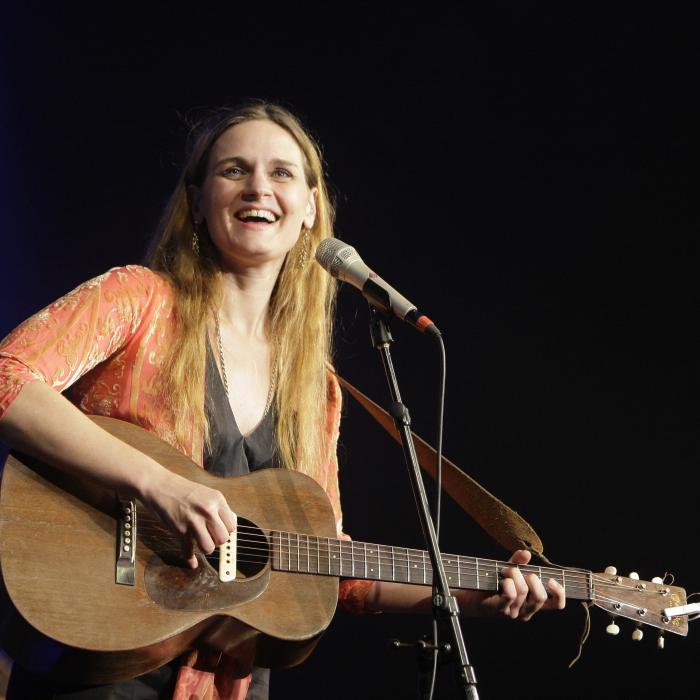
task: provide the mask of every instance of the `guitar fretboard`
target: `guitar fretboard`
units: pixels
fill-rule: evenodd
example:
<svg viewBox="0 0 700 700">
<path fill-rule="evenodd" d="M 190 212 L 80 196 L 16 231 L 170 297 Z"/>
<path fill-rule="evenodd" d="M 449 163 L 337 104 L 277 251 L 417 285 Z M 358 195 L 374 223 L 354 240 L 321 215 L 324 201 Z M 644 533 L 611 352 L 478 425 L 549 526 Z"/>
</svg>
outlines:
<svg viewBox="0 0 700 700">
<path fill-rule="evenodd" d="M 273 569 L 290 572 L 426 585 L 433 585 L 433 569 L 428 552 L 423 550 L 342 540 L 287 532 L 274 531 L 271 533 Z M 498 591 L 502 568 L 513 565 L 508 562 L 457 555 L 443 554 L 442 559 L 449 586 L 459 589 Z M 593 587 L 592 575 L 590 571 L 531 565 L 518 565 L 524 575 L 534 573 L 544 581 L 554 579 L 564 587 L 567 597 L 582 600 L 591 600 Z"/>
</svg>

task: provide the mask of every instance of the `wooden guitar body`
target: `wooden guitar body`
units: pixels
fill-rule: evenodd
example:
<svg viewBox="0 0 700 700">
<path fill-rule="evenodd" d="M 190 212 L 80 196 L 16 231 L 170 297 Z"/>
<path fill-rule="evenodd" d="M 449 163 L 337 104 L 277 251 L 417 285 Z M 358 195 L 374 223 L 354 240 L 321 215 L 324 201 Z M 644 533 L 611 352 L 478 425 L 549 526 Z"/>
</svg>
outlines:
<svg viewBox="0 0 700 700">
<path fill-rule="evenodd" d="M 185 568 L 177 544 L 154 516 L 138 504 L 134 586 L 115 583 L 118 508 L 115 494 L 28 459 L 11 454 L 5 466 L 0 495 L 0 568 L 2 575 L 0 627 L 0 645 L 24 667 L 59 680 L 89 683 L 112 682 L 133 677 L 159 666 L 195 646 L 210 645 L 239 660 L 241 676 L 254 664 L 265 666 L 291 666 L 305 660 L 332 619 L 337 602 L 338 578 L 272 570 L 270 556 L 246 567 L 235 582 L 222 583 L 212 565 L 201 556 L 198 570 Z M 212 476 L 154 435 L 127 423 L 107 418 L 94 418 L 99 425 L 184 477 L 222 491 L 240 521 L 259 527 L 265 538 L 270 530 L 316 533 L 325 537 L 336 537 L 334 516 L 324 491 L 308 476 L 275 468 L 228 480 Z"/>
</svg>

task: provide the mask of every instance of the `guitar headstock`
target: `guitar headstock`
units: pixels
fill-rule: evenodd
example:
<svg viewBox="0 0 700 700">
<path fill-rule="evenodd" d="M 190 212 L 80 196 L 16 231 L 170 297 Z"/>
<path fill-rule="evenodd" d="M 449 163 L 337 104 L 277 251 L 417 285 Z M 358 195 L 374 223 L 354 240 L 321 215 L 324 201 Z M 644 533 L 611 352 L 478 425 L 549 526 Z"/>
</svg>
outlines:
<svg viewBox="0 0 700 700">
<path fill-rule="evenodd" d="M 688 635 L 688 615 L 672 617 L 665 615 L 664 611 L 668 608 L 684 606 L 687 602 L 685 589 L 668 584 L 658 578 L 648 581 L 639 580 L 633 573 L 630 577 L 619 576 L 610 566 L 604 573 L 593 573 L 592 603 L 614 616 L 631 620 L 637 625 L 648 625 L 664 631 L 684 636 Z"/>
</svg>

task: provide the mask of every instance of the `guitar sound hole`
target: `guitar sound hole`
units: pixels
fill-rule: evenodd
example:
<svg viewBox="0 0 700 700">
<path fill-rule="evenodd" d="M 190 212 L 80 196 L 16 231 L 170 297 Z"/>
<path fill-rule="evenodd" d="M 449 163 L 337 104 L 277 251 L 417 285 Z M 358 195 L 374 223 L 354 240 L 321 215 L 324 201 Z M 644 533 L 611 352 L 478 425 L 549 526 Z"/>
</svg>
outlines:
<svg viewBox="0 0 700 700">
<path fill-rule="evenodd" d="M 238 518 L 238 528 L 236 560 L 236 580 L 251 578 L 259 574 L 268 563 L 270 555 L 269 545 L 266 534 L 251 521 L 243 518 Z M 219 554 L 218 549 L 213 554 L 206 557 L 209 564 L 218 572 Z M 226 556 L 225 549 L 221 556 Z"/>
</svg>

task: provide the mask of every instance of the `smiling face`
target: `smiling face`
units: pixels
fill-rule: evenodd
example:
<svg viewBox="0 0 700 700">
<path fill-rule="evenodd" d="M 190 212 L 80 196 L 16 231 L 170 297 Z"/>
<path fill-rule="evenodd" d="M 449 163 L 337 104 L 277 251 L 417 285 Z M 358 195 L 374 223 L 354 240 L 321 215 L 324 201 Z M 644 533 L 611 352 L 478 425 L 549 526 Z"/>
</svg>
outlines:
<svg viewBox="0 0 700 700">
<path fill-rule="evenodd" d="M 235 271 L 266 265 L 275 265 L 279 270 L 286 255 L 295 244 L 303 227 L 312 228 L 316 213 L 316 190 L 308 186 L 305 175 L 304 158 L 300 148 L 288 131 L 269 120 L 252 120 L 231 127 L 218 138 L 210 152 L 206 174 L 201 187 L 190 187 L 190 197 L 195 220 L 205 222 L 213 243 L 219 252 L 225 269 Z"/>
</svg>

